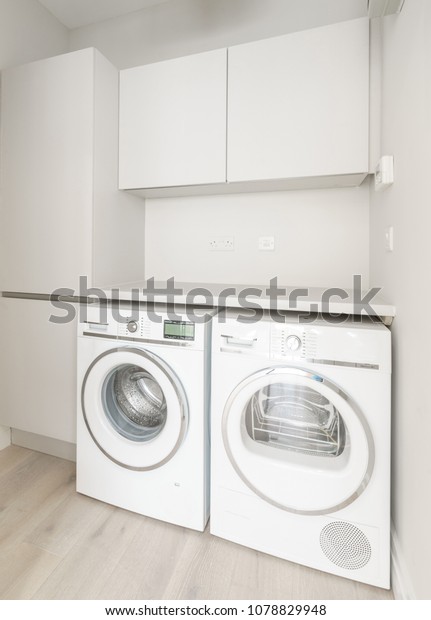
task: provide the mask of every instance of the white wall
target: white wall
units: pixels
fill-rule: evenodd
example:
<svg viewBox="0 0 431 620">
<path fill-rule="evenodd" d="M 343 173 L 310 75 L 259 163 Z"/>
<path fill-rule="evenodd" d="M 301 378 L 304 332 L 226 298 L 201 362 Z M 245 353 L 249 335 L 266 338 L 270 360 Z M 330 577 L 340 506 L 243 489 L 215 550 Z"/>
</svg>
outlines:
<svg viewBox="0 0 431 620">
<path fill-rule="evenodd" d="M 181 281 L 241 283 L 267 283 L 271 277 L 278 276 L 280 283 L 295 285 L 353 287 L 352 274 L 363 274 L 367 284 L 368 274 L 369 222 L 369 192 L 367 184 L 359 188 L 347 189 L 280 192 L 168 199 L 146 200 L 147 221 L 146 226 L 146 274 L 162 280 L 172 276 Z M 209 240 L 212 235 L 233 235 L 235 239 L 235 252 L 209 252 Z M 275 236 L 275 252 L 258 251 L 259 236 Z"/>
<path fill-rule="evenodd" d="M 68 51 L 69 39 L 68 30 L 61 24 L 36 0 L 0 0 L 0 69 L 63 53 Z"/>
<path fill-rule="evenodd" d="M 179 280 L 187 281 L 264 282 L 276 274 L 284 283 L 323 286 L 351 286 L 353 273 L 363 273 L 366 282 L 368 278 L 368 195 L 366 187 L 360 189 L 329 191 L 265 193 L 256 195 L 147 200 L 146 243 L 146 277 L 154 276 L 160 279 L 174 275 Z M 178 56 L 190 54 L 366 15 L 366 0 L 300 0 L 199 0 L 172 0 L 161 5 L 71 31 L 71 50 L 94 45 L 120 69 Z M 236 250 L 232 253 L 211 253 L 207 251 L 208 234 L 215 231 L 219 234 L 235 234 Z M 256 252 L 258 234 L 275 234 L 277 251 L 270 253 Z"/>
<path fill-rule="evenodd" d="M 400 551 L 405 586 L 412 585 L 410 596 L 429 599 L 431 595 L 429 568 L 431 553 L 430 523 L 431 511 L 429 440 L 431 433 L 431 421 L 429 397 L 431 333 L 428 327 L 427 311 L 431 306 L 431 292 L 429 273 L 431 258 L 429 235 L 431 228 L 431 186 L 429 182 L 431 165 L 431 3 L 427 0 L 406 0 L 402 13 L 398 16 L 384 18 L 382 25 L 382 98 L 381 153 L 395 155 L 395 184 L 383 194 L 371 193 L 371 284 L 383 286 L 386 299 L 396 305 L 397 316 L 393 325 L 394 360 L 393 405 L 393 515 Z M 394 225 L 394 253 L 386 253 L 384 249 L 384 228 Z"/>
<path fill-rule="evenodd" d="M 171 1 L 123 16 L 76 29 L 71 32 L 71 50 L 95 45 L 119 69 L 222 47 L 355 18 L 366 16 L 367 0 L 260 0 L 171 0 Z"/>
</svg>

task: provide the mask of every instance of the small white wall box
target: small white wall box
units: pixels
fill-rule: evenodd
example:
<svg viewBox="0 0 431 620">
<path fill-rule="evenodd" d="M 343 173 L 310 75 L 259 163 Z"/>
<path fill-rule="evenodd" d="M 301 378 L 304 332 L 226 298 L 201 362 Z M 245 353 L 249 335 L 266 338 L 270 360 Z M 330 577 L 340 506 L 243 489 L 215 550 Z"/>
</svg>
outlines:
<svg viewBox="0 0 431 620">
<path fill-rule="evenodd" d="M 400 13 L 404 4 L 404 0 L 368 0 L 368 14 L 370 18 L 382 17 L 388 15 Z"/>
<path fill-rule="evenodd" d="M 382 191 L 394 183 L 394 160 L 393 156 L 383 156 L 379 161 L 376 168 L 375 175 L 375 191 Z"/>
</svg>

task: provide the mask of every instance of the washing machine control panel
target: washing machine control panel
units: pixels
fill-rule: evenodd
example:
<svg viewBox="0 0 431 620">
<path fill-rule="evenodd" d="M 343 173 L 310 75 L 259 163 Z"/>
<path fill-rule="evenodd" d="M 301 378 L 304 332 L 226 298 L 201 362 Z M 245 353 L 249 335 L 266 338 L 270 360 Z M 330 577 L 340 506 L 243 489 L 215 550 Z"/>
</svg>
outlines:
<svg viewBox="0 0 431 620">
<path fill-rule="evenodd" d="M 172 345 L 186 346 L 200 349 L 202 345 L 203 331 L 198 325 L 186 319 L 176 320 L 168 316 L 159 315 L 150 317 L 147 313 L 136 316 L 136 315 L 125 316 L 122 321 L 118 323 L 117 330 L 117 337 L 121 339 L 145 342 L 160 343 L 166 343 Z"/>
<path fill-rule="evenodd" d="M 126 315 L 120 319 L 122 320 L 117 322 L 117 335 L 120 337 L 139 339 L 149 338 L 151 333 L 151 327 L 149 319 L 143 315 L 137 316 L 132 315 L 127 317 Z"/>
<path fill-rule="evenodd" d="M 203 315 L 206 321 L 202 320 L 199 314 L 194 315 L 184 312 L 170 310 L 163 306 L 157 306 L 143 310 L 124 305 L 108 307 L 107 306 L 89 307 L 85 320 L 80 322 L 80 335 L 106 339 L 123 340 L 127 343 L 143 343 L 141 344 L 176 346 L 196 350 L 203 350 L 207 345 L 208 336 L 207 324 L 211 321 L 212 313 L 206 309 Z M 197 321 L 192 320 L 196 316 Z"/>
</svg>

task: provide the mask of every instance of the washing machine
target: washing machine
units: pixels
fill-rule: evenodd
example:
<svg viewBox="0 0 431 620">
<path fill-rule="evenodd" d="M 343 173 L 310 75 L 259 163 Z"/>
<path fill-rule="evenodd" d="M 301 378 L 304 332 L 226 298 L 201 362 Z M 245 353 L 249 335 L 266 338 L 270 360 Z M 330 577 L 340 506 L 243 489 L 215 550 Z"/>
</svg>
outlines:
<svg viewBox="0 0 431 620">
<path fill-rule="evenodd" d="M 205 528 L 209 513 L 209 384 L 211 323 L 208 310 L 196 320 L 182 311 L 159 307 L 137 309 L 133 306 L 109 307 L 87 306 L 85 316 L 78 329 L 78 401 L 77 432 L 77 491 L 107 503 L 157 519 L 201 531 Z"/>
<path fill-rule="evenodd" d="M 211 533 L 248 547 L 317 569 L 384 588 L 390 588 L 390 496 L 391 336 L 387 327 L 365 320 L 359 323 L 352 320 L 335 323 L 323 318 L 305 321 L 298 314 L 266 315 L 258 322 L 245 322 L 235 311 L 215 322 L 213 331 L 211 427 L 212 431 L 211 499 Z"/>
</svg>

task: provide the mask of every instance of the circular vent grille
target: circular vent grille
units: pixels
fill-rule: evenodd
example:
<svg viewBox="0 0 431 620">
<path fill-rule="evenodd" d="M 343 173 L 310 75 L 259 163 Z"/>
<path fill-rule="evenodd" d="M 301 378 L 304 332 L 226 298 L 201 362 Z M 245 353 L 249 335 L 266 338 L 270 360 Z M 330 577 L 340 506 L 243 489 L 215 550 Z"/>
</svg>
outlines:
<svg viewBox="0 0 431 620">
<path fill-rule="evenodd" d="M 322 529 L 320 536 L 320 544 L 323 552 L 328 559 L 338 566 L 350 570 L 356 570 L 365 566 L 369 561 L 371 557 L 371 546 L 369 541 L 365 534 L 360 529 L 353 525 L 345 522 L 331 522 Z"/>
</svg>

